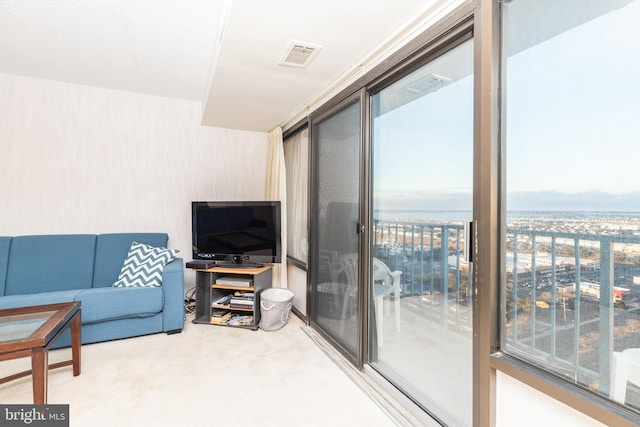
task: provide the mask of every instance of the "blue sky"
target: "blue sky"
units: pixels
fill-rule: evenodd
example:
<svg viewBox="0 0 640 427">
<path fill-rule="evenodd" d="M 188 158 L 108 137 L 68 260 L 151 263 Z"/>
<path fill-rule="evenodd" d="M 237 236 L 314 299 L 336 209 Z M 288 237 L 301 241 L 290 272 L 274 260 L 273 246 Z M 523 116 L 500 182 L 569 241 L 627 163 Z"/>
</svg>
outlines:
<svg viewBox="0 0 640 427">
<path fill-rule="evenodd" d="M 458 80 L 436 91 L 393 110 L 375 119 L 374 130 L 375 160 L 375 186 L 378 191 L 387 192 L 418 193 L 447 192 L 452 193 L 469 192 L 472 186 L 473 100 L 472 55 L 472 42 L 468 41 L 465 46 L 447 54 L 452 61 L 468 64 L 467 77 Z M 383 91 L 383 96 L 394 97 L 394 93 L 402 97 L 403 87 L 417 77 L 409 76 Z M 449 62 L 445 60 L 435 64 L 428 65 L 435 73 L 445 76 L 451 75 L 452 71 L 445 65 Z"/>
<path fill-rule="evenodd" d="M 640 191 L 640 169 L 638 165 L 640 150 L 640 34 L 637 23 L 640 12 L 640 2 L 636 1 L 628 6 L 595 19 L 511 57 L 508 61 L 507 123 L 508 191 L 557 191 L 569 193 L 599 191 L 614 193 Z"/>
<path fill-rule="evenodd" d="M 637 193 L 628 203 L 620 202 L 620 193 L 640 192 L 640 26 L 636 23 L 640 17 L 640 0 L 607 14 L 510 57 L 507 66 L 507 193 L 514 193 L 509 209 L 523 209 L 524 193 L 535 192 L 536 203 L 555 209 L 571 209 L 583 197 L 583 209 L 640 210 Z M 399 207 L 433 209 L 470 209 L 472 182 L 472 77 L 468 76 L 376 119 L 374 130 L 375 152 L 375 191 L 382 208 Z M 564 194 L 568 194 L 566 206 L 561 206 Z M 463 49 L 456 54 L 471 54 Z"/>
</svg>

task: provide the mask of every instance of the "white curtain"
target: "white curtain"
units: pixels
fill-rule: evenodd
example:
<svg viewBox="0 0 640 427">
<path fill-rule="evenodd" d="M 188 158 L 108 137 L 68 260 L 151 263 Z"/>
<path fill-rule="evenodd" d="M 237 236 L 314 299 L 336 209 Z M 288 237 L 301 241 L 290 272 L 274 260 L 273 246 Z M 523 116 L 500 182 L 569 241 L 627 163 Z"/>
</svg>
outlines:
<svg viewBox="0 0 640 427">
<path fill-rule="evenodd" d="M 308 216 L 307 202 L 308 198 L 308 145 L 308 131 L 306 129 L 289 137 L 284 143 L 284 153 L 286 165 L 287 206 L 288 234 L 288 250 L 290 255 L 306 264 L 308 260 L 308 228 L 307 224 Z"/>
<path fill-rule="evenodd" d="M 286 174 L 284 156 L 284 151 L 282 133 L 282 129 L 279 127 L 272 130 L 269 134 L 269 143 L 266 188 L 266 200 L 281 201 L 281 234 L 282 258 L 280 264 L 274 264 L 273 275 L 273 287 L 287 288 L 287 214 L 286 191 Z"/>
</svg>

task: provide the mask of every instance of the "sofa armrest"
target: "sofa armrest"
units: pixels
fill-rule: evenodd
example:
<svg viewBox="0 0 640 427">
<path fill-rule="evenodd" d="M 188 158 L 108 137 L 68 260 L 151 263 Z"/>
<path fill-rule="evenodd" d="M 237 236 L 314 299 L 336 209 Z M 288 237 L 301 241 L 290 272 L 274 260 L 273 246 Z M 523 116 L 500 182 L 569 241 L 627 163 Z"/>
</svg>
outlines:
<svg viewBox="0 0 640 427">
<path fill-rule="evenodd" d="M 182 258 L 176 258 L 164 267 L 162 278 L 162 285 L 164 298 L 163 317 L 163 331 L 168 332 L 178 332 L 183 329 L 184 325 L 184 271 Z"/>
</svg>

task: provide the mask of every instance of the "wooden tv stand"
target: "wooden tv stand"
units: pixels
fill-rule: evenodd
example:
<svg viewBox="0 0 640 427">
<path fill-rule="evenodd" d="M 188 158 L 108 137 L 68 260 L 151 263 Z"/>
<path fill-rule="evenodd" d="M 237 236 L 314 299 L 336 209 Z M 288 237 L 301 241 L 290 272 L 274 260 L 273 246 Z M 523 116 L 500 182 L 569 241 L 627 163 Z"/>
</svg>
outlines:
<svg viewBox="0 0 640 427">
<path fill-rule="evenodd" d="M 267 265 L 263 267 L 253 268 L 215 267 L 205 270 L 196 270 L 196 311 L 193 323 L 204 324 L 209 324 L 250 329 L 254 330 L 258 329 L 260 318 L 260 292 L 272 286 L 272 265 Z M 216 304 L 217 302 L 229 298 L 229 303 Z M 253 293 L 253 303 L 245 296 Z M 243 282 L 252 281 L 251 286 L 245 286 Z"/>
</svg>

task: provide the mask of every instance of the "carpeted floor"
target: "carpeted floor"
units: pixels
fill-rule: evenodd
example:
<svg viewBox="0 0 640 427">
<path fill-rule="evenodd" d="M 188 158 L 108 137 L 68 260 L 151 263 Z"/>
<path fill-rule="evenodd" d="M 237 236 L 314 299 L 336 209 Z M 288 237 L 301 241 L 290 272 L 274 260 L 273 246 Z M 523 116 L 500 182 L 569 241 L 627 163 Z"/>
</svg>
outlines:
<svg viewBox="0 0 640 427">
<path fill-rule="evenodd" d="M 246 426 L 394 426 L 395 422 L 319 348 L 304 330 L 304 324 L 294 315 L 283 329 L 273 332 L 241 330 L 232 328 L 192 324 L 188 315 L 184 331 L 175 335 L 159 334 L 82 346 L 82 375 L 73 378 L 70 366 L 49 371 L 48 404 L 70 404 L 70 425 L 74 427 L 127 426 L 210 426 L 223 425 Z M 31 376 L 0 385 L 0 404 L 32 403 Z M 0 378 L 30 368 L 29 358 L 0 362 Z M 70 349 L 61 349 L 50 352 L 50 364 L 70 358 Z"/>
</svg>

